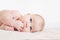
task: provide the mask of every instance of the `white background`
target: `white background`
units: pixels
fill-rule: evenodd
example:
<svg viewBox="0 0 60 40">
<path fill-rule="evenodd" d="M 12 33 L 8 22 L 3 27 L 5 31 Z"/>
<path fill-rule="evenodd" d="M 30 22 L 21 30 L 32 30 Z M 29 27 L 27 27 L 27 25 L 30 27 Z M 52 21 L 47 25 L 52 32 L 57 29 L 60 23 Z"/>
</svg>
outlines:
<svg viewBox="0 0 60 40">
<path fill-rule="evenodd" d="M 60 28 L 60 0 L 0 0 L 0 10 L 19 10 L 21 14 L 32 13 L 36 13 L 41 15 L 41 17 L 42 15 L 45 20 L 45 28 Z"/>
</svg>

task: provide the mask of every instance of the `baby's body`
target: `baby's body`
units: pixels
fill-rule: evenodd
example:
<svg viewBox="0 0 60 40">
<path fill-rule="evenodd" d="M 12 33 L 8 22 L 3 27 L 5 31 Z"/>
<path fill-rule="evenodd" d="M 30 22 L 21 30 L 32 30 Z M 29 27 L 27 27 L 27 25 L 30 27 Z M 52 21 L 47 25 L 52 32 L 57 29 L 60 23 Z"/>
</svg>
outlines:
<svg viewBox="0 0 60 40">
<path fill-rule="evenodd" d="M 0 29 L 9 30 L 13 31 L 17 30 L 15 31 L 26 32 L 34 32 L 42 30 L 44 25 L 44 21 L 42 17 L 36 14 L 27 14 L 23 16 L 20 15 L 20 13 L 14 10 L 10 11 L 9 9 L 9 11 L 7 10 L 5 11 L 1 11 L 0 14 L 0 27 L 1 25 Z"/>
</svg>

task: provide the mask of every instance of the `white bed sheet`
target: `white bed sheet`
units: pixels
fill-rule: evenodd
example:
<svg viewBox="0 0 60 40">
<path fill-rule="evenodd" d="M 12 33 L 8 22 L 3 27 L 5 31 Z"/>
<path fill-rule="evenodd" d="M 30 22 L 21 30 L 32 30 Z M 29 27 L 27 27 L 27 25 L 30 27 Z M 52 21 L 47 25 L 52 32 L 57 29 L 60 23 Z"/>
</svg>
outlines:
<svg viewBox="0 0 60 40">
<path fill-rule="evenodd" d="M 45 29 L 41 32 L 32 33 L 26 32 L 17 32 L 15 31 L 16 32 L 10 31 L 8 31 L 0 30 L 0 40 L 15 40 L 28 39 L 60 39 L 60 28 L 48 28 L 50 29 Z"/>
</svg>

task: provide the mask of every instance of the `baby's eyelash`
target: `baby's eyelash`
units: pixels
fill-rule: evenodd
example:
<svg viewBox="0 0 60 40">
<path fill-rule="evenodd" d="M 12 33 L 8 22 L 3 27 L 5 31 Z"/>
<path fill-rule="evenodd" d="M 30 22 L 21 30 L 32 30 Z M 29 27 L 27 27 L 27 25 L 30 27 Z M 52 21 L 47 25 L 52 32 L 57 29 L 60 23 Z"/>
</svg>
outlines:
<svg viewBox="0 0 60 40">
<path fill-rule="evenodd" d="M 32 22 L 32 19 L 30 17 L 30 22 Z"/>
<path fill-rule="evenodd" d="M 32 30 L 32 27 L 30 25 L 30 30 Z"/>
<path fill-rule="evenodd" d="M 30 22 L 32 23 L 32 18 L 30 18 Z M 30 25 L 30 30 L 32 30 L 32 27 Z"/>
</svg>

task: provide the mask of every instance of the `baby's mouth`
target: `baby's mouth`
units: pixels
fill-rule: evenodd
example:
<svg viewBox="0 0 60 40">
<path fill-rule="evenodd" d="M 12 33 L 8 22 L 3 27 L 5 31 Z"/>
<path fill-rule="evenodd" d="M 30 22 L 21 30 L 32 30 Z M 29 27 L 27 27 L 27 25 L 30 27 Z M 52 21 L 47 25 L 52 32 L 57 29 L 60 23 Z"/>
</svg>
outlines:
<svg viewBox="0 0 60 40">
<path fill-rule="evenodd" d="M 15 27 L 14 30 L 14 31 L 18 31 Z"/>
</svg>

